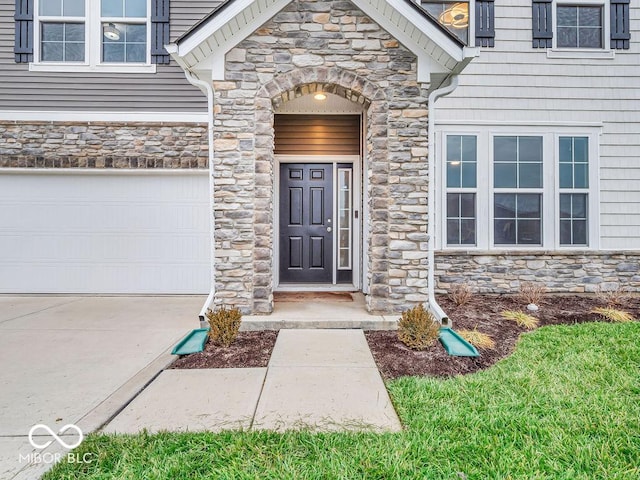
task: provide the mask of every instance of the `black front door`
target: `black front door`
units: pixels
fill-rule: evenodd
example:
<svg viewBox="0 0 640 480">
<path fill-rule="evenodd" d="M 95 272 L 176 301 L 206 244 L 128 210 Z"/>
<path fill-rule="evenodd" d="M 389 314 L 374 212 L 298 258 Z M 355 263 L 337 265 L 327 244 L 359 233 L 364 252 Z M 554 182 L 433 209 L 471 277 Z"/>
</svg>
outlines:
<svg viewBox="0 0 640 480">
<path fill-rule="evenodd" d="M 331 164 L 280 164 L 280 198 L 279 265 L 280 283 L 331 283 L 333 274 L 333 169 Z"/>
</svg>

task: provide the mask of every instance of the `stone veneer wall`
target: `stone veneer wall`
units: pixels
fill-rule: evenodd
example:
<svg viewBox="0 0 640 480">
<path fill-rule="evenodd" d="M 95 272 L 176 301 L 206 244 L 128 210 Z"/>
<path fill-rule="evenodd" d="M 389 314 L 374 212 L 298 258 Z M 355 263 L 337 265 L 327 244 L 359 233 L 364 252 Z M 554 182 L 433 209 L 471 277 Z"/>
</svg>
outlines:
<svg viewBox="0 0 640 480">
<path fill-rule="evenodd" d="M 415 56 L 348 1 L 316 1 L 301 0 L 293 2 L 226 55 L 225 82 L 215 82 L 216 231 L 217 303 L 238 305 L 244 312 L 269 313 L 273 307 L 274 206 L 273 201 L 274 186 L 273 121 L 274 106 L 310 86 L 324 85 L 329 91 L 344 92 L 345 97 L 367 105 L 365 149 L 368 164 L 364 174 L 370 200 L 368 226 L 370 234 L 368 310 L 373 311 L 398 311 L 427 299 L 426 261 L 427 123 L 427 91 L 417 81 Z"/>
<path fill-rule="evenodd" d="M 207 124 L 127 122 L 120 123 L 104 122 L 40 122 L 0 121 L 0 168 L 187 168 L 207 168 L 208 161 Z"/>
<path fill-rule="evenodd" d="M 538 254 L 527 252 L 490 253 L 486 252 L 473 253 L 467 252 L 462 253 L 436 252 L 436 292 L 445 293 L 453 283 L 465 283 L 479 293 L 514 293 L 518 291 L 521 282 L 540 282 L 545 284 L 550 292 L 595 292 L 599 288 L 606 290 L 621 288 L 640 293 L 640 252 L 542 252 Z"/>
</svg>

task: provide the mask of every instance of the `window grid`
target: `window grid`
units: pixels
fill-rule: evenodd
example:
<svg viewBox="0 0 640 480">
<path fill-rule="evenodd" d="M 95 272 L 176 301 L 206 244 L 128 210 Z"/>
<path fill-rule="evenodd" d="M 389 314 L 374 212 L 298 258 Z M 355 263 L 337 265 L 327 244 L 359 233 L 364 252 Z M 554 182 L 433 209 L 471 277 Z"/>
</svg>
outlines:
<svg viewBox="0 0 640 480">
<path fill-rule="evenodd" d="M 35 43 L 38 48 L 36 56 L 36 63 L 94 66 L 150 65 L 149 35 L 150 31 L 150 0 L 102 0 L 98 3 L 94 0 L 37 0 L 36 32 L 38 37 Z M 46 37 L 46 28 L 51 25 L 63 25 L 64 38 L 51 40 Z M 117 17 L 102 17 L 103 4 L 113 4 L 121 6 L 122 15 Z M 117 27 L 121 37 L 117 40 L 109 40 L 104 37 L 104 28 L 111 24 Z M 69 26 L 83 25 L 82 40 L 66 38 Z M 105 46 L 112 49 L 111 58 L 105 59 Z M 112 53 L 114 48 L 119 50 L 116 54 Z M 54 47 L 59 50 L 53 55 Z M 65 15 L 72 12 L 74 16 Z M 81 45 L 82 49 L 77 48 Z"/>
<path fill-rule="evenodd" d="M 102 35 L 101 40 L 101 62 L 106 63 L 146 63 L 148 54 L 147 41 L 147 0 L 101 0 L 101 21 L 102 30 L 109 27 L 114 28 L 121 34 L 119 39 L 110 39 Z"/>
<path fill-rule="evenodd" d="M 542 194 L 526 193 L 494 193 L 494 244 L 499 245 L 542 245 Z"/>
<path fill-rule="evenodd" d="M 561 246 L 588 246 L 588 235 L 588 204 L 589 196 L 587 192 L 589 185 L 589 137 L 575 136 L 560 136 L 558 141 L 559 157 L 558 169 L 559 197 L 559 242 Z"/>
<path fill-rule="evenodd" d="M 477 137 L 473 135 L 446 135 L 446 183 L 447 187 L 446 202 L 446 243 L 450 246 L 477 246 L 477 226 L 476 222 L 477 212 L 476 192 L 477 188 Z"/>
<path fill-rule="evenodd" d="M 447 245 L 476 245 L 476 193 L 447 193 Z"/>
<path fill-rule="evenodd" d="M 557 46 L 560 48 L 603 48 L 603 29 L 604 19 L 602 6 L 584 5 L 559 4 L 556 9 L 557 25 Z"/>
<path fill-rule="evenodd" d="M 588 194 L 560 193 L 560 245 L 579 245 L 584 246 L 588 245 Z"/>
</svg>

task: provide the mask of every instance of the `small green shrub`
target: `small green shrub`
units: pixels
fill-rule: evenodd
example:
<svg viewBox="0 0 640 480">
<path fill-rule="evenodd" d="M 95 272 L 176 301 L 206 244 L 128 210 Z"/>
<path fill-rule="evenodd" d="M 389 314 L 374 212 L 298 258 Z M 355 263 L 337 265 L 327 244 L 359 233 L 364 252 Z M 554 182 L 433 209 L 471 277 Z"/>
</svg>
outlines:
<svg viewBox="0 0 640 480">
<path fill-rule="evenodd" d="M 440 325 L 435 319 L 432 313 L 426 310 L 422 305 L 419 305 L 403 312 L 398 324 L 398 338 L 408 347 L 415 350 L 425 350 L 437 340 L 439 332 Z"/>
<path fill-rule="evenodd" d="M 238 334 L 241 322 L 242 315 L 240 311 L 237 307 L 227 309 L 224 305 L 213 312 L 210 308 L 206 313 L 210 326 L 209 338 L 216 344 L 227 347 L 231 345 L 236 338 Z"/>
<path fill-rule="evenodd" d="M 496 345 L 494 340 L 488 335 L 484 333 L 477 331 L 477 327 L 472 330 L 459 330 L 458 334 L 468 342 L 474 346 L 480 348 L 484 349 L 491 350 L 495 349 Z"/>
<path fill-rule="evenodd" d="M 612 322 L 620 323 L 625 322 L 629 322 L 633 320 L 633 318 L 631 314 L 625 311 L 619 310 L 612 307 L 597 307 L 592 310 L 592 313 L 595 313 Z"/>
<path fill-rule="evenodd" d="M 520 311 L 504 311 L 500 313 L 502 317 L 509 320 L 514 321 L 519 325 L 531 330 L 537 327 L 539 322 L 537 318 Z"/>
</svg>

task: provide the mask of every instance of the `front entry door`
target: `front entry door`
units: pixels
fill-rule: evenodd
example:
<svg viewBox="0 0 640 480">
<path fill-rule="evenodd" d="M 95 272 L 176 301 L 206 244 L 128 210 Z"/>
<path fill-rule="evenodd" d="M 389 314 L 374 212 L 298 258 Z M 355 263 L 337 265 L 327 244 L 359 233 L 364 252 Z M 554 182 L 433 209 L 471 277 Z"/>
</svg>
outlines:
<svg viewBox="0 0 640 480">
<path fill-rule="evenodd" d="M 280 192 L 279 267 L 280 283 L 333 283 L 333 164 L 290 164 L 280 165 Z"/>
</svg>

